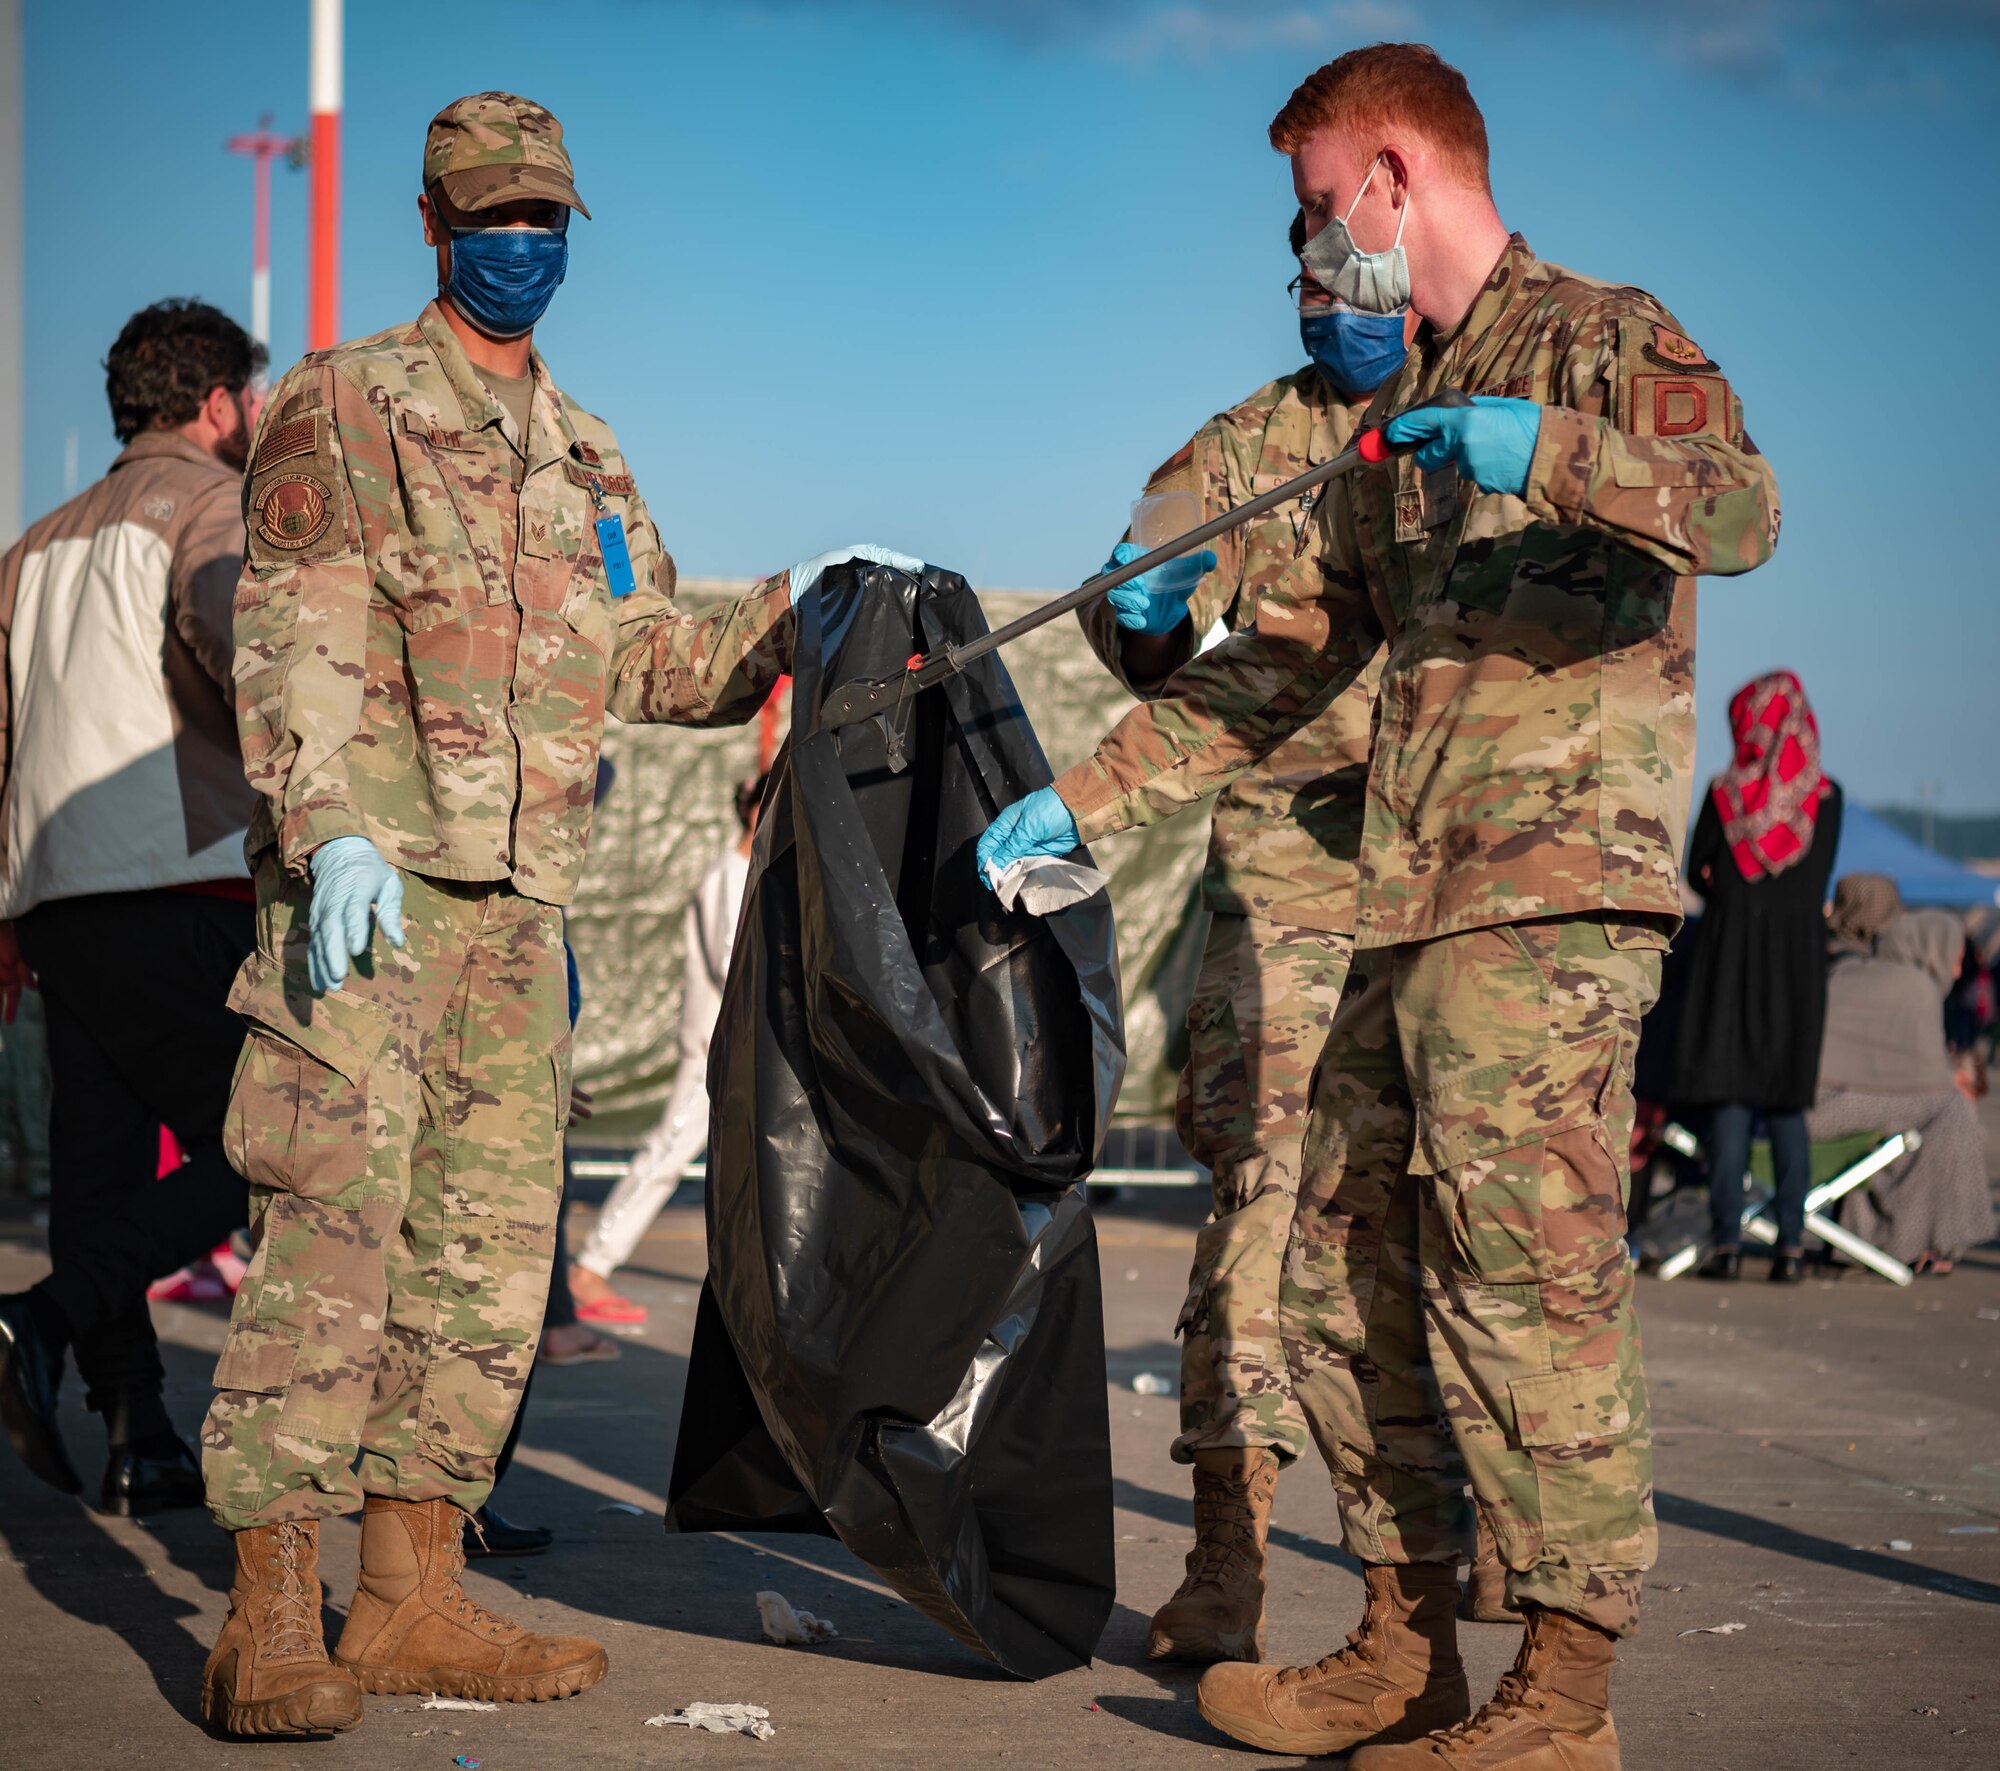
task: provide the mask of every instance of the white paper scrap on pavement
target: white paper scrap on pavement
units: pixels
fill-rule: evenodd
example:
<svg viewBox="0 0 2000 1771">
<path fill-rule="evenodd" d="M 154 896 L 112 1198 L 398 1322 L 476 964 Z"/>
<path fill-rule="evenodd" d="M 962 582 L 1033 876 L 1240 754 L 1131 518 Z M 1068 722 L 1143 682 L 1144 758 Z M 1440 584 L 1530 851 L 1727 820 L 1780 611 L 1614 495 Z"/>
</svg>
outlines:
<svg viewBox="0 0 2000 1771">
<path fill-rule="evenodd" d="M 718 1704 L 699 1702 L 685 1706 L 672 1714 L 664 1713 L 646 1718 L 644 1725 L 651 1727 L 684 1726 L 694 1730 L 723 1734 L 740 1733 L 761 1741 L 773 1738 L 776 1731 L 769 1721 L 769 1710 L 761 1706 L 746 1704 Z"/>
<path fill-rule="evenodd" d="M 1028 856 L 1009 864 L 1003 869 L 988 868 L 988 879 L 1004 908 L 1012 910 L 1018 907 L 1035 916 L 1047 916 L 1081 902 L 1104 890 L 1109 878 L 1095 868 L 1049 856 Z"/>
<path fill-rule="evenodd" d="M 1742 1622 L 1733 1621 L 1711 1626 L 1705 1626 L 1684 1630 L 1677 1633 L 1679 1638 L 1703 1634 L 1727 1635 L 1746 1630 L 1748 1626 Z"/>
<path fill-rule="evenodd" d="M 810 1612 L 795 1609 L 782 1594 L 767 1590 L 754 1595 L 762 1632 L 766 1640 L 779 1645 L 817 1645 L 835 1637 L 839 1633 L 831 1621 L 819 1618 Z"/>
<path fill-rule="evenodd" d="M 497 1711 L 498 1703 L 437 1696 L 433 1695 L 426 1698 L 420 1706 L 422 1710 L 439 1711 L 459 1711 L 482 1712 Z"/>
</svg>

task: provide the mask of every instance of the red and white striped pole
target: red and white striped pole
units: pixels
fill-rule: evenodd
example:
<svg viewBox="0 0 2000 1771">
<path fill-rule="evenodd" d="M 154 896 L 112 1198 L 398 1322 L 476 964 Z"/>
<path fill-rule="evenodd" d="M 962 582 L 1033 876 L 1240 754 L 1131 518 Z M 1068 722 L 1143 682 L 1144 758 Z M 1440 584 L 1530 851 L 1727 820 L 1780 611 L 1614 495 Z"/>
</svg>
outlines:
<svg viewBox="0 0 2000 1771">
<path fill-rule="evenodd" d="M 253 159 L 253 270 L 251 316 L 251 336 L 268 349 L 270 339 L 269 172 L 272 159 L 295 154 L 298 143 L 270 131 L 271 118 L 266 115 L 255 132 L 229 138 L 227 150 Z"/>
<path fill-rule="evenodd" d="M 310 34 L 310 220 L 307 346 L 311 351 L 329 348 L 338 342 L 339 143 L 343 90 L 343 43 L 342 0 L 312 0 Z"/>
</svg>

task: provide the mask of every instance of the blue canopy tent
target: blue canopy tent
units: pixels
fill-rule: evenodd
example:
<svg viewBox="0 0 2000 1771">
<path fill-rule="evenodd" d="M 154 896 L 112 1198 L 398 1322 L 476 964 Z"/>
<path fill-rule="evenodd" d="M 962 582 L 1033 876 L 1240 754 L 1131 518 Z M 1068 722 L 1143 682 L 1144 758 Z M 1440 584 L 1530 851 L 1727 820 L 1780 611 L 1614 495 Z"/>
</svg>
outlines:
<svg viewBox="0 0 2000 1771">
<path fill-rule="evenodd" d="M 1833 879 L 1858 871 L 1885 874 L 1894 879 L 1905 905 L 1959 908 L 2000 904 L 2000 879 L 1984 876 L 1929 850 L 1851 799 L 1845 805 Z"/>
</svg>

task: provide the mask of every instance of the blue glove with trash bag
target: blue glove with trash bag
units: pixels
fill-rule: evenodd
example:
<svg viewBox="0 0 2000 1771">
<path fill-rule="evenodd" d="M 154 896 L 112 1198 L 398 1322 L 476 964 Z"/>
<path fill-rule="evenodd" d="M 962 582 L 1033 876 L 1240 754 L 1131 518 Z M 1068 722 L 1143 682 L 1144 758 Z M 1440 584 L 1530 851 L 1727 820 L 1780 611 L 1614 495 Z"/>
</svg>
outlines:
<svg viewBox="0 0 2000 1771">
<path fill-rule="evenodd" d="M 308 977 L 314 991 L 337 991 L 346 977 L 349 959 L 363 956 L 370 947 L 371 924 L 378 926 L 391 945 L 400 949 L 406 943 L 401 921 L 403 881 L 366 836 L 344 836 L 329 840 L 313 852 L 309 862 L 312 884 L 309 918 Z"/>
<path fill-rule="evenodd" d="M 1135 632 L 1154 635 L 1168 634 L 1187 617 L 1187 605 L 1201 577 L 1215 568 L 1218 562 L 1215 552 L 1205 549 L 1153 568 L 1105 594 L 1119 627 Z M 1128 541 L 1119 543 L 1102 570 L 1107 572 L 1142 556 L 1148 549 Z"/>
<path fill-rule="evenodd" d="M 1080 836 L 1073 815 L 1053 787 L 1043 787 L 1000 811 L 976 844 L 975 861 L 981 878 L 991 890 L 994 877 L 1016 861 L 1033 856 L 1065 856 L 1080 846 Z"/>
<path fill-rule="evenodd" d="M 791 607 L 796 608 L 804 596 L 815 587 L 824 571 L 829 567 L 860 559 L 899 570 L 911 576 L 922 575 L 926 562 L 876 544 L 854 544 L 818 554 L 791 567 L 789 590 Z"/>
<path fill-rule="evenodd" d="M 1542 406 L 1529 400 L 1474 395 L 1469 407 L 1427 407 L 1391 418 L 1384 426 L 1384 437 L 1395 446 L 1422 440 L 1415 457 L 1418 466 L 1432 472 L 1456 461 L 1461 474 L 1488 493 L 1522 496 L 1539 433 Z"/>
</svg>

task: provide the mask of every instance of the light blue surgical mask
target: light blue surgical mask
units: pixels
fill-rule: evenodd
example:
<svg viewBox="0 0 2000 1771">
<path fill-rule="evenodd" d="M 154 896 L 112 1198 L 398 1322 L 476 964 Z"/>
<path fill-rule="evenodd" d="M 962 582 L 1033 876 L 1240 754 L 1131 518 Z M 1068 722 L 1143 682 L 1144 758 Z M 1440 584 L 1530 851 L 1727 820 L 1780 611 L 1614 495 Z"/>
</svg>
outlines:
<svg viewBox="0 0 2000 1771">
<path fill-rule="evenodd" d="M 444 290 L 460 313 L 484 334 L 497 339 L 519 338 L 531 331 L 547 309 L 567 270 L 567 232 L 558 229 L 496 227 L 452 229 L 449 275 Z"/>
<path fill-rule="evenodd" d="M 1308 355 L 1337 390 L 1352 399 L 1372 393 L 1400 367 L 1407 353 L 1404 313 L 1381 315 L 1363 313 L 1339 303 L 1326 307 L 1300 311 L 1300 334 Z"/>
<path fill-rule="evenodd" d="M 1380 163 L 1379 155 L 1347 211 L 1307 241 L 1299 257 L 1305 268 L 1328 293 L 1360 313 L 1381 316 L 1402 313 L 1410 304 L 1411 292 L 1407 260 L 1400 242 L 1411 206 L 1406 201 L 1399 215 L 1396 237 L 1389 250 L 1364 254 L 1356 248 L 1346 223 L 1369 186 Z"/>
</svg>

